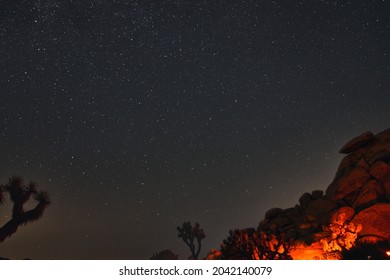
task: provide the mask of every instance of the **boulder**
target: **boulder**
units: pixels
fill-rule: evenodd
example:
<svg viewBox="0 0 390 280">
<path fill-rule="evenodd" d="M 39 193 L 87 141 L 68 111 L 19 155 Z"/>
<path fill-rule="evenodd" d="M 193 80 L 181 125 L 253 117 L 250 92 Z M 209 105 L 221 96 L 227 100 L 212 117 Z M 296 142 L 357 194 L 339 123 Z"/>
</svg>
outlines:
<svg viewBox="0 0 390 280">
<path fill-rule="evenodd" d="M 353 218 L 351 222 L 355 225 L 362 224 L 362 230 L 358 233 L 358 238 L 368 237 L 372 236 L 386 240 L 390 240 L 390 203 L 378 203 L 360 212 Z"/>
<path fill-rule="evenodd" d="M 305 208 L 305 212 L 306 220 L 310 221 L 317 224 L 327 223 L 329 220 L 329 216 L 332 211 L 338 208 L 336 202 L 332 200 L 322 199 L 317 199 L 319 200 L 314 200 L 309 202 Z"/>
<path fill-rule="evenodd" d="M 323 191 L 321 190 L 313 190 L 311 194 L 312 198 L 315 200 L 322 198 L 323 194 Z"/>
<path fill-rule="evenodd" d="M 328 254 L 326 254 L 323 250 L 323 245 L 318 241 L 316 242 L 312 242 L 309 246 L 305 243 L 300 243 L 296 244 L 294 248 L 291 250 L 290 254 L 294 260 L 319 260 L 334 259 L 338 259 L 337 255 L 335 256 Z"/>
<path fill-rule="evenodd" d="M 376 161 L 381 160 L 385 162 L 390 163 L 390 129 L 388 129 L 376 135 L 372 144 L 370 144 L 370 147 L 365 156 L 366 161 L 371 165 Z"/>
<path fill-rule="evenodd" d="M 272 219 L 278 216 L 282 210 L 281 208 L 272 208 L 268 210 L 265 214 L 265 219 Z"/>
<path fill-rule="evenodd" d="M 268 230 L 270 226 L 269 222 L 271 222 L 267 219 L 265 219 L 261 221 L 260 222 L 258 226 L 258 230 L 261 231 L 266 231 Z"/>
<path fill-rule="evenodd" d="M 210 250 L 207 254 L 206 258 L 204 259 L 209 260 L 216 260 L 220 259 L 220 258 L 222 254 L 223 253 L 219 250 L 215 249 L 210 249 Z"/>
<path fill-rule="evenodd" d="M 379 160 L 372 164 L 369 171 L 369 174 L 376 179 L 382 182 L 385 176 L 390 173 L 390 165 L 386 163 L 383 161 Z"/>
<path fill-rule="evenodd" d="M 293 208 L 288 208 L 281 211 L 279 216 L 286 217 L 291 220 L 294 220 L 298 218 L 304 213 L 295 207 L 291 207 Z"/>
<path fill-rule="evenodd" d="M 369 131 L 366 132 L 354 138 L 349 141 L 340 149 L 339 153 L 348 154 L 366 145 L 371 142 L 371 141 L 374 137 L 373 133 Z"/>
<path fill-rule="evenodd" d="M 370 167 L 364 158 L 364 157 L 360 159 L 356 164 L 356 166 L 359 166 L 363 168 L 368 171 L 370 168 Z"/>
<path fill-rule="evenodd" d="M 355 210 L 359 210 L 360 208 L 369 206 L 380 200 L 380 198 L 384 193 L 383 189 L 381 185 L 378 181 L 373 179 L 373 180 L 368 181 L 362 188 L 360 192 L 355 199 L 352 204 L 352 206 Z"/>
<path fill-rule="evenodd" d="M 350 207 L 346 206 L 345 206 L 333 211 L 330 215 L 330 221 L 329 219 L 330 224 L 336 224 L 341 226 L 350 221 L 353 217 L 355 213 L 354 209 Z"/>
<path fill-rule="evenodd" d="M 306 192 L 307 193 L 305 193 L 299 198 L 299 202 L 301 206 L 304 206 L 308 204 L 308 201 L 309 203 L 312 199 L 312 198 L 311 194 L 310 194 Z"/>
<path fill-rule="evenodd" d="M 279 216 L 275 218 L 269 223 L 271 224 L 270 227 L 271 230 L 276 231 L 278 229 L 280 229 L 289 225 L 292 223 L 288 217 L 283 216 Z"/>
<path fill-rule="evenodd" d="M 382 160 L 388 162 L 390 162 L 390 142 L 389 145 L 383 147 L 383 150 L 377 153 L 367 154 L 366 158 L 369 164 L 373 164 L 375 161 Z"/>
<path fill-rule="evenodd" d="M 383 186 L 384 194 L 390 196 L 390 172 L 383 180 Z"/>
<path fill-rule="evenodd" d="M 326 198 L 333 200 L 343 199 L 349 194 L 362 187 L 371 177 L 365 168 L 357 166 L 351 170 L 346 174 L 334 180 L 328 187 L 326 191 Z"/>
<path fill-rule="evenodd" d="M 322 239 L 326 239 L 331 238 L 332 234 L 331 231 L 327 230 L 329 231 L 321 231 L 314 234 L 313 235 L 314 240 L 319 241 Z"/>
<path fill-rule="evenodd" d="M 349 172 L 352 169 L 358 166 L 363 168 L 367 170 L 369 170 L 369 166 L 364 157 L 366 153 L 369 149 L 368 147 L 364 147 L 344 157 L 340 163 L 336 172 L 335 179 L 335 180 Z"/>
</svg>

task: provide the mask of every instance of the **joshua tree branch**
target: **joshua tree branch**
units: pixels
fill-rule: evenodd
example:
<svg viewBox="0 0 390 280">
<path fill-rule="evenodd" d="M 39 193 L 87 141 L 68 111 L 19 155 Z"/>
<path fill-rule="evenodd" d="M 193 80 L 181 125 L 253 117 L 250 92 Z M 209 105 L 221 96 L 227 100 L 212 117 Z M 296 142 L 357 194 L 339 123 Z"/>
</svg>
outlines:
<svg viewBox="0 0 390 280">
<path fill-rule="evenodd" d="M 41 218 L 45 210 L 50 203 L 50 199 L 48 194 L 46 191 L 36 192 L 36 184 L 31 182 L 28 186 L 23 185 L 23 180 L 19 177 L 13 177 L 9 179 L 8 184 L 4 186 L 0 184 L 0 204 L 4 202 L 5 194 L 7 191 L 10 195 L 10 199 L 13 203 L 12 218 L 7 222 L 0 228 L 0 242 L 4 241 L 8 237 L 12 236 L 17 230 L 19 226 L 35 221 Z M 32 195 L 37 202 L 36 206 L 34 208 L 27 211 L 24 210 L 24 204 L 30 199 Z"/>
</svg>

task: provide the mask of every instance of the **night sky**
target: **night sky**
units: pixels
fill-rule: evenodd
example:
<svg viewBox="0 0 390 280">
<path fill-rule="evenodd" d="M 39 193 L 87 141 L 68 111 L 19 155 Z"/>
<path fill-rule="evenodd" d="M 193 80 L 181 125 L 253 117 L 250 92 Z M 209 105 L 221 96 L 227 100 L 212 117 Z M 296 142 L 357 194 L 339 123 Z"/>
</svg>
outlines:
<svg viewBox="0 0 390 280">
<path fill-rule="evenodd" d="M 255 227 L 270 207 L 294 207 L 302 193 L 316 189 L 325 190 L 332 179 L 342 155 L 337 152 L 346 141 L 367 130 L 377 133 L 390 127 L 390 9 L 387 1 L 202 1 L 182 0 L 168 1 L 92 0 L 1 0 L 0 8 L 0 183 L 6 183 L 10 176 L 17 175 L 37 182 L 41 188 L 50 192 L 52 203 L 41 220 L 20 228 L 17 233 L 0 244 L 0 256 L 18 259 L 147 259 L 155 252 L 170 248 L 185 260 L 191 253 L 177 235 L 176 227 L 186 221 L 199 222 L 206 234 L 201 257 L 227 237 L 229 229 Z M 0 210 L 0 225 L 6 221 L 12 204 L 8 201 Z"/>
</svg>

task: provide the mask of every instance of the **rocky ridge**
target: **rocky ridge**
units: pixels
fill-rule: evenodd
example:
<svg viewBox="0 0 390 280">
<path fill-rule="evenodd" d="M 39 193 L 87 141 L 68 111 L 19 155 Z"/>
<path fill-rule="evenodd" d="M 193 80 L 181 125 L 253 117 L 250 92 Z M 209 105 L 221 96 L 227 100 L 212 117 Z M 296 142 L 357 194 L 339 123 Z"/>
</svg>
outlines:
<svg viewBox="0 0 390 280">
<path fill-rule="evenodd" d="M 324 192 L 320 190 L 315 190 L 310 193 L 305 193 L 300 197 L 299 202 L 296 206 L 288 209 L 273 208 L 267 211 L 264 218 L 258 225 L 258 230 L 271 233 L 284 232 L 290 238 L 297 241 L 295 248 L 292 252 L 293 259 L 316 259 L 329 258 L 326 253 L 337 252 L 343 247 L 348 249 L 355 241 L 374 242 L 385 240 L 390 241 L 390 128 L 376 135 L 370 132 L 366 132 L 350 140 L 340 149 L 340 153 L 347 154 L 340 163 L 334 179 Z"/>
</svg>

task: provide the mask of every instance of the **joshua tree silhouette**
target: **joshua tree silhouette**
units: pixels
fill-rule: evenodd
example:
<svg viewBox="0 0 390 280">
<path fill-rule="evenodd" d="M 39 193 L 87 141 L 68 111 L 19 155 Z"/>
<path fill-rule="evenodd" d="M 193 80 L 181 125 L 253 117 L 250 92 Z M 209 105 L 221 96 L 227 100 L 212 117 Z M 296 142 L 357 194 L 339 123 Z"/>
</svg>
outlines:
<svg viewBox="0 0 390 280">
<path fill-rule="evenodd" d="M 201 240 L 205 238 L 205 234 L 203 230 L 198 223 L 195 223 L 195 227 L 192 227 L 191 222 L 188 221 L 183 223 L 182 227 L 177 227 L 178 233 L 179 231 L 178 237 L 182 239 L 187 245 L 189 248 L 191 252 L 191 254 L 190 258 L 197 260 L 201 249 Z M 197 251 L 195 248 L 196 246 L 194 242 L 196 239 L 197 245 Z"/>
<path fill-rule="evenodd" d="M 47 191 L 37 191 L 37 185 L 33 181 L 26 185 L 21 177 L 14 176 L 10 178 L 6 185 L 0 185 L 0 205 L 4 203 L 6 194 L 8 193 L 10 199 L 13 204 L 11 219 L 0 228 L 0 242 L 3 242 L 7 237 L 11 237 L 17 230 L 19 226 L 24 225 L 39 220 L 42 216 L 45 210 L 50 203 L 49 195 Z M 32 196 L 37 203 L 34 208 L 27 211 L 24 209 L 24 205 L 29 201 Z"/>
</svg>

